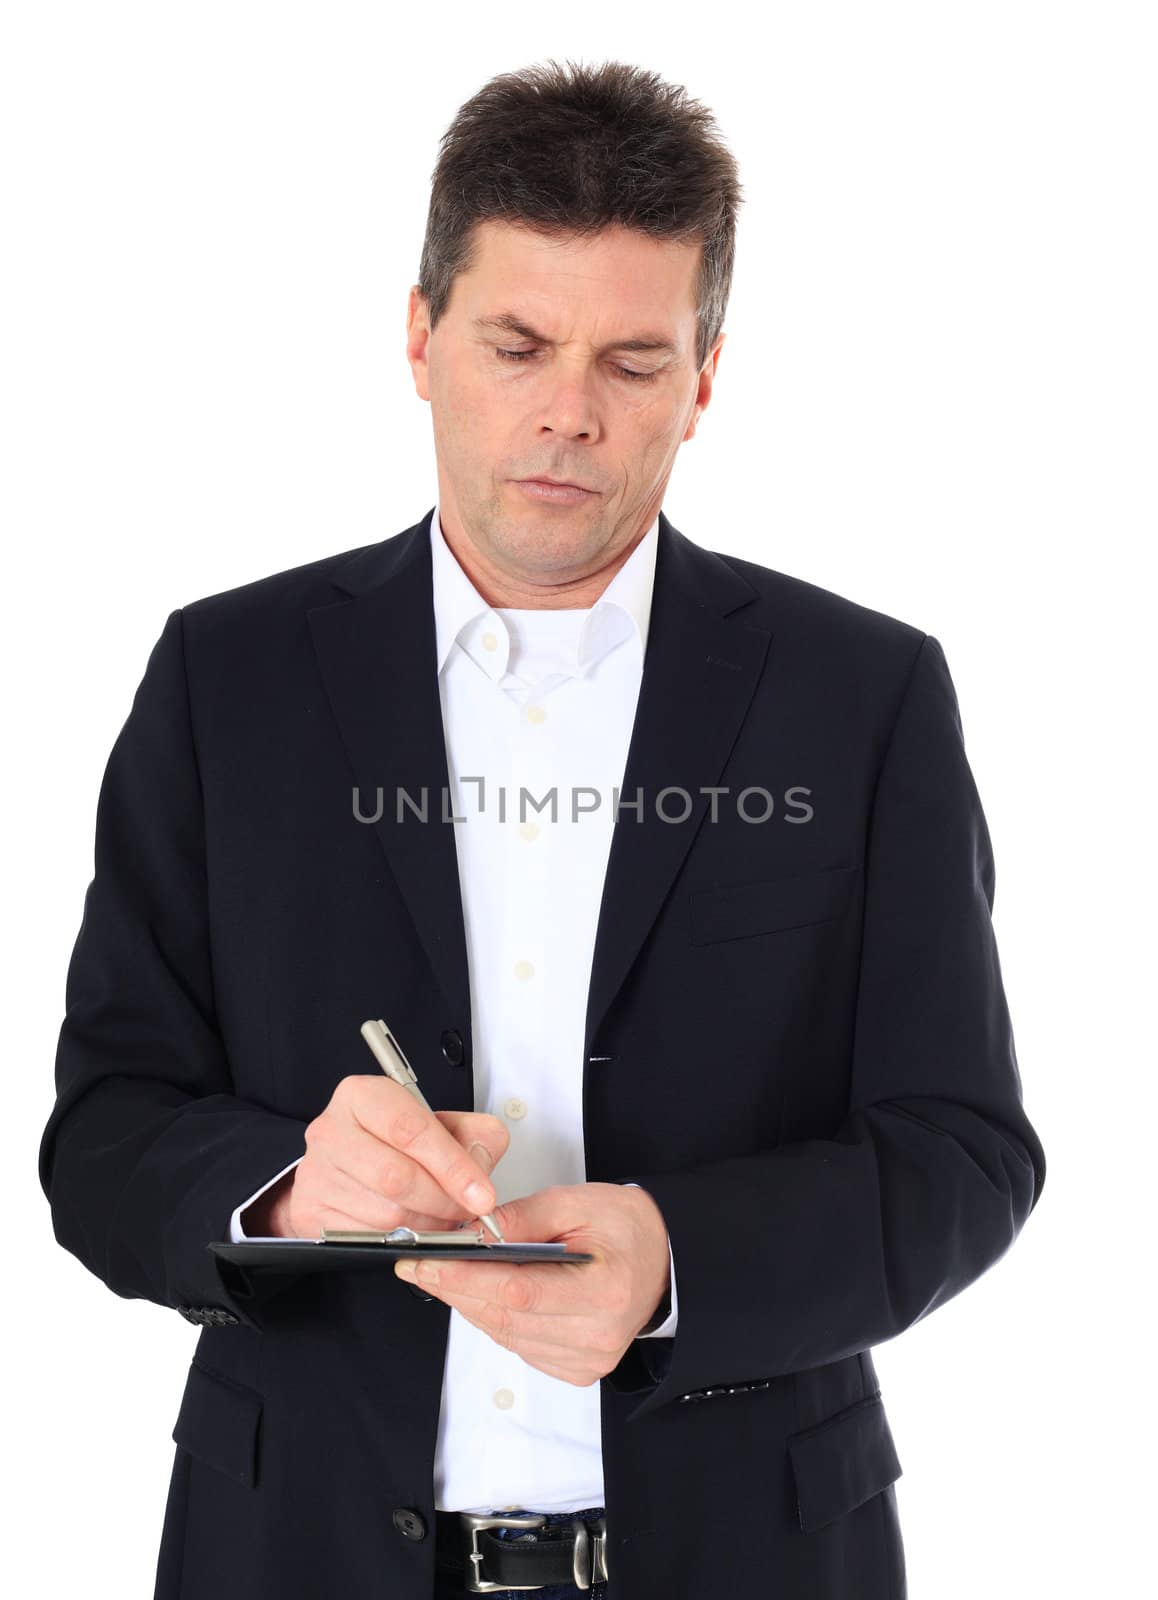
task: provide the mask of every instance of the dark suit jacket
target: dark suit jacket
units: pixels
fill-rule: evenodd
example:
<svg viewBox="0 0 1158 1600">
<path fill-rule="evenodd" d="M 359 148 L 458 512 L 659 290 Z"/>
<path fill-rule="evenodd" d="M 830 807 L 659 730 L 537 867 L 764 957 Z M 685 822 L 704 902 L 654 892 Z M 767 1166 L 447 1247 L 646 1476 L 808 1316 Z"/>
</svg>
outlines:
<svg viewBox="0 0 1158 1600">
<path fill-rule="evenodd" d="M 934 636 L 790 576 L 695 545 L 661 515 L 649 644 L 622 794 L 645 801 L 615 826 L 591 974 L 582 1065 L 587 1179 L 640 1182 L 662 1208 L 675 1254 L 680 1316 L 675 1339 L 637 1339 L 599 1388 L 613 1600 L 708 1594 L 895 1600 L 905 1591 L 894 1482 L 901 1472 L 870 1353 L 976 1280 L 1010 1245 L 1036 1202 L 1046 1173 L 1041 1143 L 1027 1119 L 991 923 L 994 865 L 944 654 Z M 346 1074 L 373 1072 L 358 1025 L 383 1015 L 403 1042 L 432 1106 L 474 1110 L 468 973 L 453 828 L 436 821 L 448 778 L 436 674 L 428 516 L 395 537 L 199 600 L 169 615 L 111 754 L 99 796 L 94 869 L 71 965 L 40 1173 L 58 1241 L 119 1295 L 166 1305 L 202 1326 L 173 1435 L 177 1443 L 159 1559 L 157 1597 L 427 1599 L 434 1583 L 433 1468 L 449 1308 L 387 1272 L 254 1278 L 216 1265 L 206 1241 L 225 1239 L 232 1208 L 304 1149 L 303 1132 Z M 393 796 L 427 787 L 432 822 L 395 821 Z M 685 789 L 695 802 L 687 821 L 659 821 L 656 796 Z M 354 784 L 365 816 L 380 785 L 388 801 L 377 824 L 354 819 Z M 672 793 L 658 801 L 670 818 L 685 808 Z"/>
</svg>

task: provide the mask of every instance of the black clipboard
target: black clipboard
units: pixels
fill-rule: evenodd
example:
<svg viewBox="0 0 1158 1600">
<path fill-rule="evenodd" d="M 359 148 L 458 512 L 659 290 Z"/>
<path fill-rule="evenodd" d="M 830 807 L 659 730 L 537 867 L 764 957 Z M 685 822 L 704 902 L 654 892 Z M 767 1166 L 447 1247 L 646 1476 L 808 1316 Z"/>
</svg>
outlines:
<svg viewBox="0 0 1158 1600">
<path fill-rule="evenodd" d="M 216 1257 L 247 1270 L 309 1272 L 346 1271 L 379 1268 L 400 1259 L 489 1260 L 520 1263 L 544 1262 L 581 1263 L 597 1259 L 589 1252 L 571 1250 L 559 1242 L 486 1242 L 468 1232 L 464 1242 L 432 1241 L 417 1233 L 413 1241 L 352 1242 L 302 1238 L 256 1238 L 236 1243 L 213 1241 L 206 1246 Z"/>
</svg>

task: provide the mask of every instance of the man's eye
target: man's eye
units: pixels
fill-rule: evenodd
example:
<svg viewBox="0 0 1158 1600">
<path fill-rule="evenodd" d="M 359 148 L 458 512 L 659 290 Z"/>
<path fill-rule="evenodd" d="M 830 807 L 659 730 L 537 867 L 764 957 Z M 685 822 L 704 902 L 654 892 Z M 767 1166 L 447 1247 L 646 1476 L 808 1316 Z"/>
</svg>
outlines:
<svg viewBox="0 0 1158 1600">
<path fill-rule="evenodd" d="M 618 366 L 614 369 L 628 379 L 641 382 L 652 381 L 658 376 L 658 372 L 640 372 Z M 526 360 L 534 356 L 538 353 L 534 350 L 524 351 L 515 351 L 496 347 L 496 353 L 502 358 L 517 362 Z"/>
</svg>

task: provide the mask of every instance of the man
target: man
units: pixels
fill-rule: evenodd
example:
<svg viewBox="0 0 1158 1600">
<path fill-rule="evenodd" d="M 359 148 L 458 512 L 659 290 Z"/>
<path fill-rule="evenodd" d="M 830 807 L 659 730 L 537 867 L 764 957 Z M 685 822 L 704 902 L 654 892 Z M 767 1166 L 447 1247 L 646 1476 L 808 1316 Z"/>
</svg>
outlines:
<svg viewBox="0 0 1158 1600">
<path fill-rule="evenodd" d="M 901 1472 L 870 1353 L 975 1280 L 1009 1247 L 1042 1192 L 1045 1156 L 1026 1117 L 992 929 L 993 861 L 943 650 L 932 635 L 769 568 L 694 544 L 659 509 L 676 455 L 708 407 L 721 349 L 738 191 L 733 163 L 700 109 L 649 74 L 618 65 L 504 74 L 468 102 L 445 137 L 408 324 L 407 359 L 434 421 L 437 505 L 397 536 L 200 600 L 169 615 L 107 766 L 97 814 L 96 868 L 72 960 L 41 1174 L 59 1240 L 119 1294 L 170 1305 L 202 1328 L 181 1408 L 156 1595 L 402 1597 L 520 1591 L 644 1600 L 699 1594 L 893 1598 L 905 1592 L 894 1483 Z M 558 1240 L 595 1258 L 583 1265 L 439 1262 L 439 1277 L 381 1270 L 265 1275 L 220 1260 L 211 1241 L 400 1226 L 451 1228 L 491 1212 L 506 1240 Z M 373 1067 L 358 1027 L 382 1016 L 405 1048 L 433 1114 Z"/>
</svg>

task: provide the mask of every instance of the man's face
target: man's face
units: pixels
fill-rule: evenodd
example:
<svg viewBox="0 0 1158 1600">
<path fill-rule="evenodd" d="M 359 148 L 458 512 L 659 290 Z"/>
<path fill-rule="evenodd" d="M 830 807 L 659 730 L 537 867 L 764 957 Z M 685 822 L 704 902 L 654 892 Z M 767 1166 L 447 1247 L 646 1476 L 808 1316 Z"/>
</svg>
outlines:
<svg viewBox="0 0 1158 1600">
<path fill-rule="evenodd" d="M 695 367 L 695 282 L 701 246 L 660 242 L 618 226 L 585 241 L 545 239 L 523 227 L 490 221 L 477 225 L 477 263 L 456 278 L 446 313 L 432 334 L 418 289 L 410 293 L 407 350 L 419 395 L 431 403 L 438 473 L 440 514 L 450 534 L 466 538 L 487 574 L 550 595 L 619 563 L 656 518 L 680 443 L 693 436 L 700 412 L 707 406 L 723 333 L 700 371 Z M 535 500 L 517 481 L 541 474 L 578 483 L 591 490 L 575 505 Z M 638 339 L 663 341 L 670 349 L 624 347 Z M 493 322 L 508 315 L 538 337 Z"/>
</svg>

